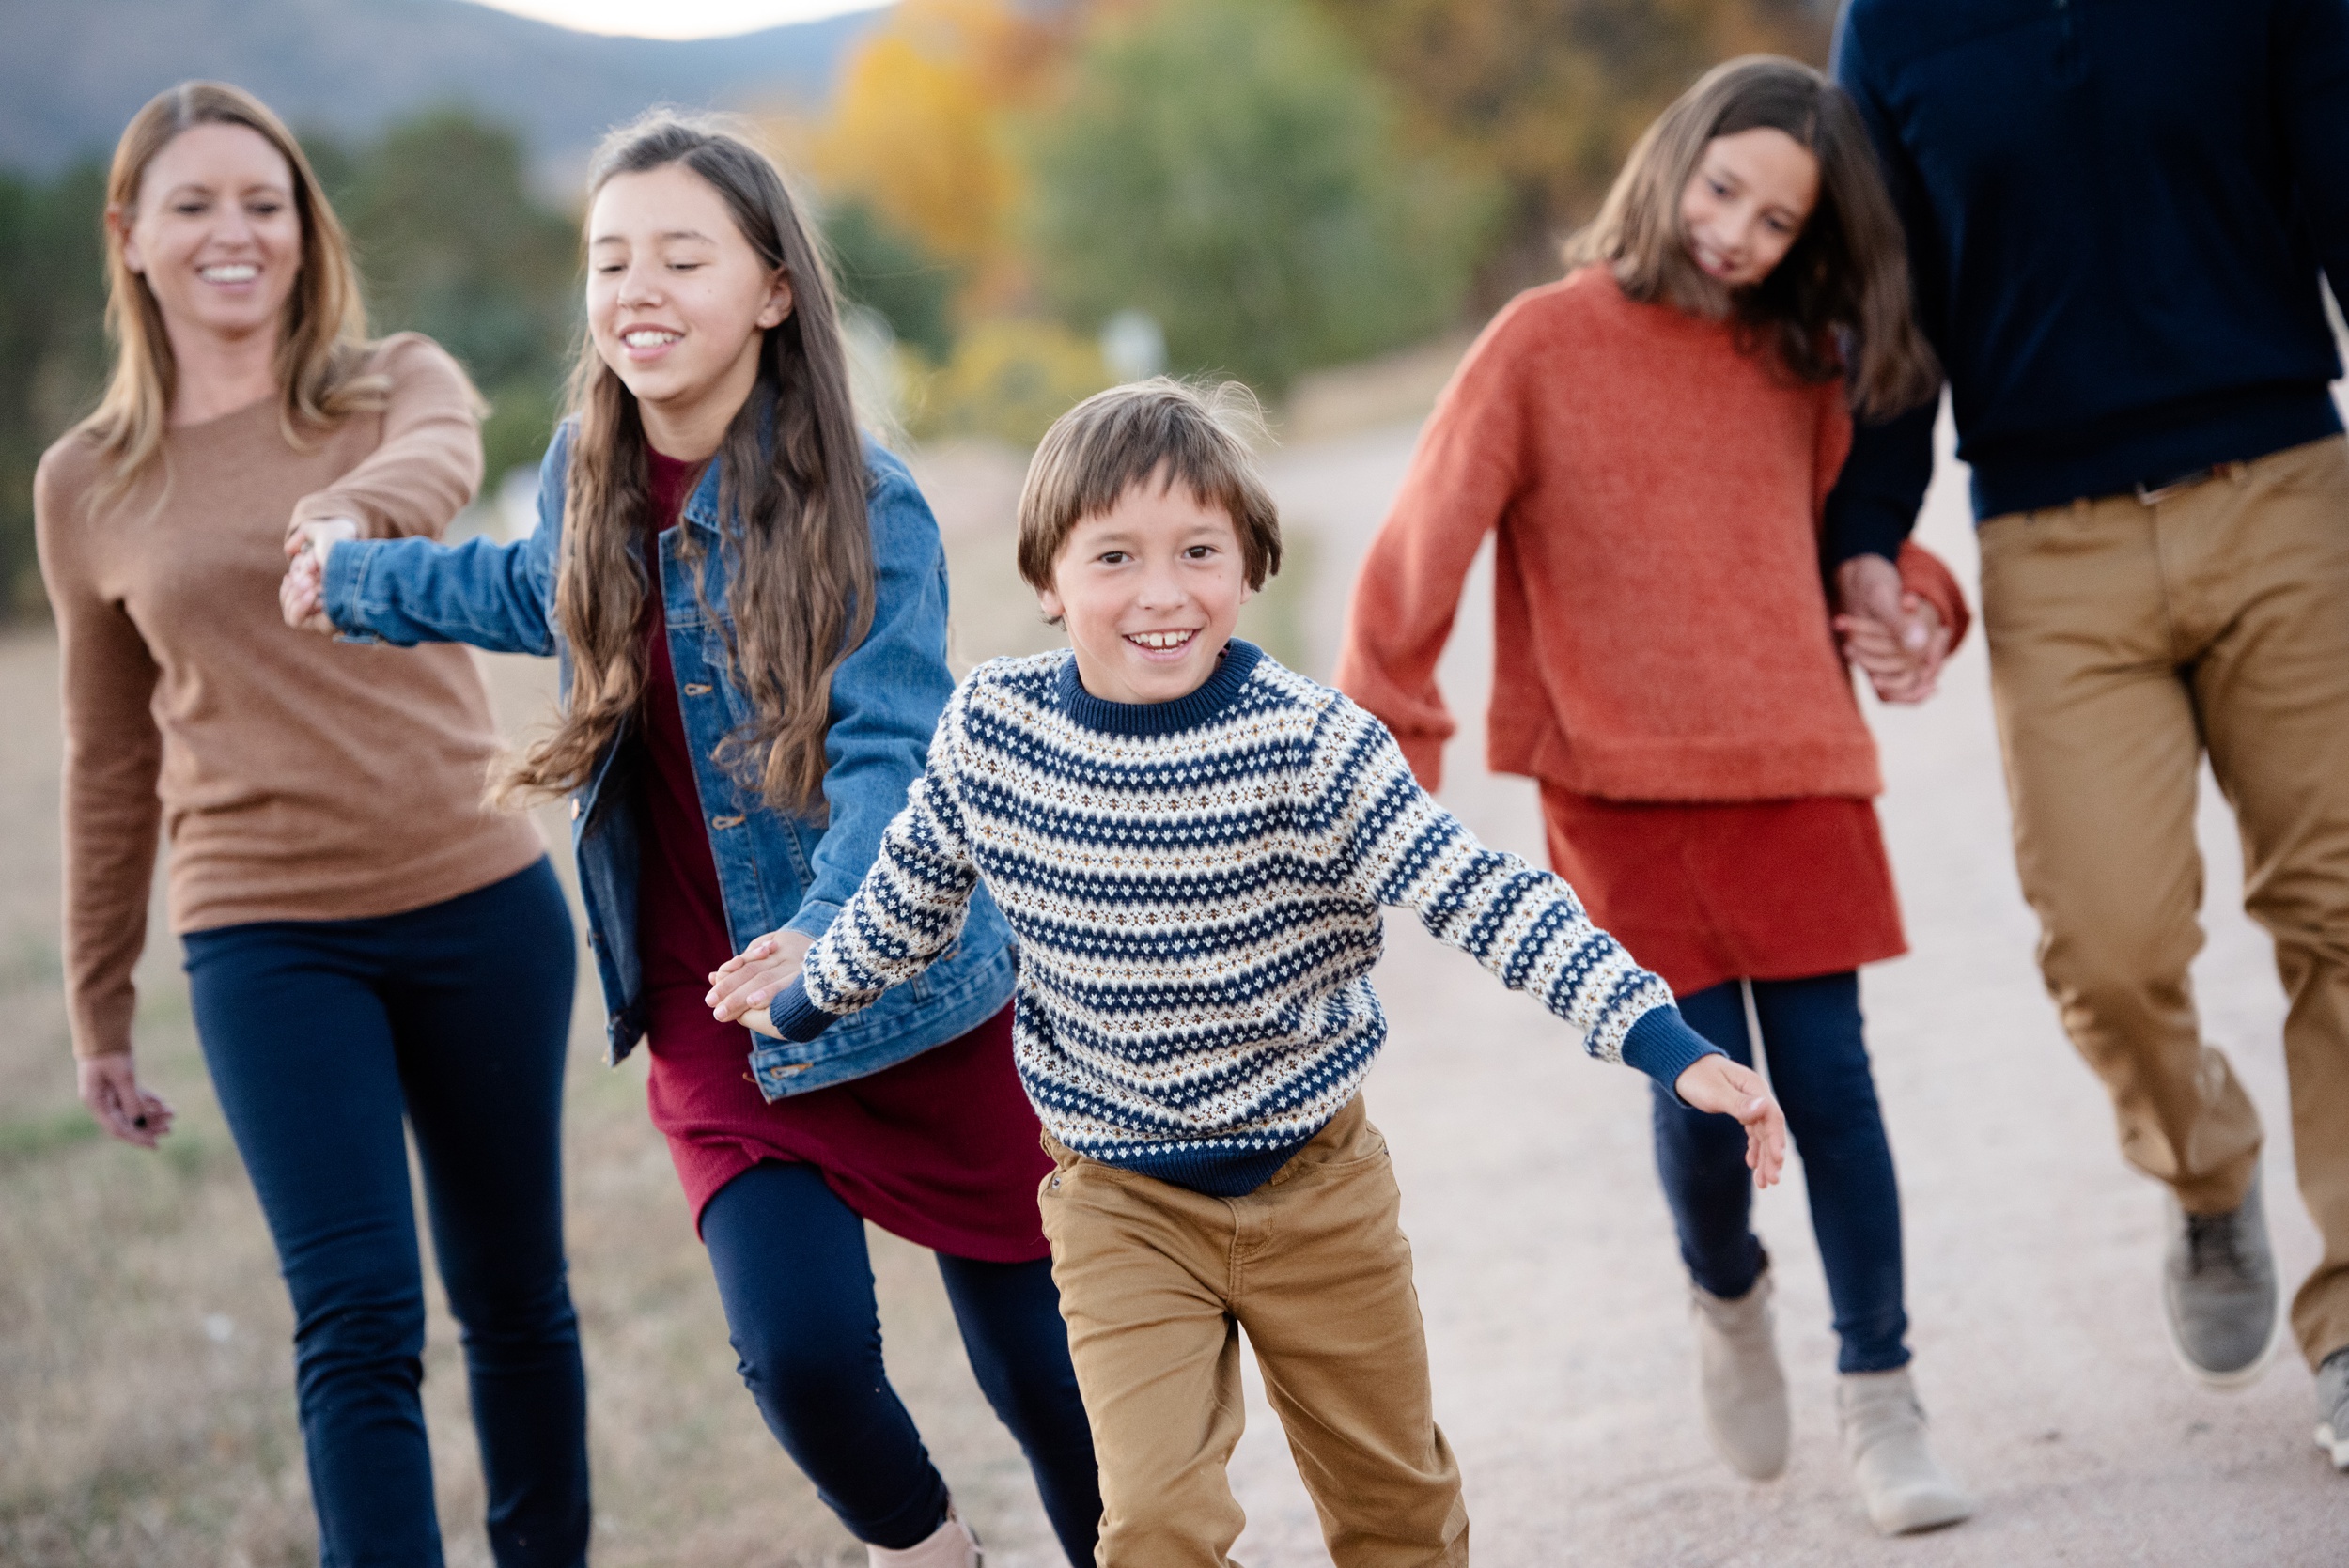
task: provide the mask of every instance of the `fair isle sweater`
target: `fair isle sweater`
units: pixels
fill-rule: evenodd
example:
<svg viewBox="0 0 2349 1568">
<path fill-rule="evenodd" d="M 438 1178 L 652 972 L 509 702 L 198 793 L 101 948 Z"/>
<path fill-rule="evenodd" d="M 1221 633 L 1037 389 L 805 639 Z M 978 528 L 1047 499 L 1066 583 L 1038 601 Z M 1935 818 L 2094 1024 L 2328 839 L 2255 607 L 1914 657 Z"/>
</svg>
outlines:
<svg viewBox="0 0 2349 1568">
<path fill-rule="evenodd" d="M 1257 1188 L 1354 1096 L 1386 1035 L 1385 1019 L 1368 977 L 1382 950 L 1381 906 L 1398 906 L 1580 1032 L 1593 1056 L 1639 1067 L 1668 1086 L 1712 1047 L 1683 1023 L 1666 986 L 1592 923 L 1564 881 L 1484 846 L 1421 788 L 1386 727 L 1350 701 L 1234 640 L 1206 685 L 1172 703 L 1119 705 L 1086 692 L 1068 652 L 984 664 L 961 684 L 941 718 L 923 776 L 887 831 L 874 866 L 770 1011 L 785 1038 L 807 1041 L 952 949 L 973 887 L 983 879 L 1017 936 L 1016 1062 L 1044 1127 L 1077 1153 L 1214 1196 L 1237 1196 Z"/>
</svg>

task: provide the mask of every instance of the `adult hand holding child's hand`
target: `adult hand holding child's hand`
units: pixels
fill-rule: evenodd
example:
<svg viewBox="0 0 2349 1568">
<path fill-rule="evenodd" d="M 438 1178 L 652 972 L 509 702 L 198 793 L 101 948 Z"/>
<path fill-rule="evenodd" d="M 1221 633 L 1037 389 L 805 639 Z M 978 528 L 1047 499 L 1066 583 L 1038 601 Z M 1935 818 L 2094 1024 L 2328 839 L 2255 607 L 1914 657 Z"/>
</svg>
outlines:
<svg viewBox="0 0 2349 1568">
<path fill-rule="evenodd" d="M 1732 1115 L 1746 1127 L 1749 1137 L 1747 1162 L 1754 1172 L 1756 1187 L 1766 1188 L 1779 1181 L 1785 1157 L 1786 1133 L 1782 1110 L 1759 1074 L 1722 1054 L 1708 1054 L 1682 1072 L 1673 1087 L 1682 1100 L 1700 1110 Z"/>
<path fill-rule="evenodd" d="M 285 546 L 290 563 L 280 585 L 280 609 L 288 627 L 332 635 L 337 630 L 323 610 L 323 576 L 327 556 L 335 544 L 357 536 L 359 527 L 351 519 L 336 518 L 296 524 L 288 530 Z"/>
<path fill-rule="evenodd" d="M 758 938 L 710 975 L 711 986 L 705 999 L 719 1022 L 738 1022 L 769 1038 L 780 1038 L 768 1016 L 768 1006 L 800 971 L 803 958 L 813 944 L 813 939 L 798 931 L 780 929 Z"/>
<path fill-rule="evenodd" d="M 1845 658 L 1866 675 L 1880 701 L 1910 705 L 1923 701 L 1936 691 L 1939 670 L 1952 645 L 1952 632 L 1932 602 L 1905 587 L 1899 567 L 1881 555 L 1864 554 L 1846 561 L 1835 571 L 1840 612 L 1832 620 Z"/>
</svg>

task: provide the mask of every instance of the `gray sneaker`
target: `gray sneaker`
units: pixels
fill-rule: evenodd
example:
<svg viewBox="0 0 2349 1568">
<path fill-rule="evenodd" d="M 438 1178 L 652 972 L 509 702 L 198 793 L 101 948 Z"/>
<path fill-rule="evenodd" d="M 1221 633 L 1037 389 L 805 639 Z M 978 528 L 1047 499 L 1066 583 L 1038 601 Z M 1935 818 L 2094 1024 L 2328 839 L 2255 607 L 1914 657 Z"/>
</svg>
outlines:
<svg viewBox="0 0 2349 1568">
<path fill-rule="evenodd" d="M 2207 1386 L 2225 1389 L 2245 1386 L 2261 1376 L 2279 1339 L 2278 1287 L 2262 1200 L 2261 1178 L 2256 1170 L 2242 1204 L 2233 1211 L 2213 1215 L 2186 1214 L 2170 1199 L 2172 1231 L 2165 1261 L 2163 1299 L 2173 1349 L 2187 1372 Z"/>
<path fill-rule="evenodd" d="M 2319 1421 L 2315 1435 L 2318 1446 L 2327 1452 L 2336 1468 L 2349 1473 L 2349 1346 L 2330 1354 L 2319 1366 L 2316 1382 Z"/>
</svg>

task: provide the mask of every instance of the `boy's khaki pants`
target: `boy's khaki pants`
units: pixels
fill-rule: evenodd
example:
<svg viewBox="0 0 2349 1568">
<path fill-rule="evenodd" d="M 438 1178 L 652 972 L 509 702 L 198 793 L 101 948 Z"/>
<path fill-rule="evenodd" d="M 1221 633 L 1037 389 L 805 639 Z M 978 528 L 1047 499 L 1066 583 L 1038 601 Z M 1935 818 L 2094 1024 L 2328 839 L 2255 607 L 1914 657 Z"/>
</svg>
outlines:
<svg viewBox="0 0 2349 1568">
<path fill-rule="evenodd" d="M 1056 1166 L 1038 1194 L 1078 1380 L 1093 1430 L 1105 1507 L 1097 1561 L 1100 1568 L 1222 1568 L 1244 1522 L 1225 1472 L 1244 1422 L 1237 1337 L 1244 1327 L 1338 1568 L 1414 1568 L 1468 1563 L 1468 1528 L 1457 1467 L 1435 1421 L 1422 1322 L 1387 1148 L 1357 1096 L 1265 1185 L 1242 1198 L 1215 1198 L 1083 1157 L 1045 1138 Z"/>
<path fill-rule="evenodd" d="M 2148 502 L 2129 494 L 1993 519 L 1981 527 L 1983 610 L 2023 890 L 2043 924 L 2039 962 L 2071 1038 L 2111 1094 L 2124 1157 L 2171 1187 L 2187 1211 L 2222 1212 L 2242 1203 L 2262 1146 L 2260 1121 L 2224 1056 L 2202 1040 L 2187 969 L 2199 947 L 2202 871 L 2194 834 L 2197 768 L 2204 749 L 2238 823 L 2246 861 L 2246 908 L 2273 937 L 2289 1009 L 2283 1031 L 2299 1188 L 2324 1239 L 2323 1257 L 2293 1303 L 2293 1326 L 2310 1364 L 2349 1343 L 2349 444 L 2338 436 L 2241 464 Z"/>
</svg>

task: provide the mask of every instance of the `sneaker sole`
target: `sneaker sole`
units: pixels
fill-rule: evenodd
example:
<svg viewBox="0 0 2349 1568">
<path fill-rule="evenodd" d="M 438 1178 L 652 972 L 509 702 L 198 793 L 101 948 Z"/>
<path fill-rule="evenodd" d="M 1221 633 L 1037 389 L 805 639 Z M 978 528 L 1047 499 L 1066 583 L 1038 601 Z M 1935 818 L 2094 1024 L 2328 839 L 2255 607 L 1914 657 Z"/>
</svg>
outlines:
<svg viewBox="0 0 2349 1568">
<path fill-rule="evenodd" d="M 1871 1518 L 1881 1535 L 1891 1538 L 1922 1534 L 1948 1529 L 1971 1518 L 1975 1510 L 1970 1499 L 1945 1499 L 1937 1506 L 1921 1510 L 1913 1514 L 1897 1515 L 1889 1521 Z"/>
<path fill-rule="evenodd" d="M 2175 1360 L 2193 1381 L 2216 1391 L 2235 1391 L 2252 1385 L 2265 1374 L 2281 1341 L 2281 1314 L 2272 1315 L 2263 1343 L 2252 1360 L 2240 1369 L 2223 1372 L 2211 1370 L 2196 1362 L 2187 1352 L 2170 1316 L 2165 1290 L 2160 1303 L 2167 1337 Z"/>
<path fill-rule="evenodd" d="M 2336 1469 L 2349 1473 L 2349 1431 L 2337 1436 L 2335 1428 L 2328 1422 L 2316 1427 L 2315 1439 L 2318 1447 L 2327 1452 Z"/>
</svg>

